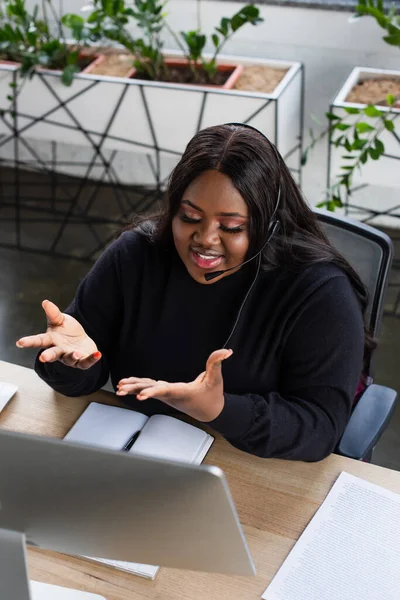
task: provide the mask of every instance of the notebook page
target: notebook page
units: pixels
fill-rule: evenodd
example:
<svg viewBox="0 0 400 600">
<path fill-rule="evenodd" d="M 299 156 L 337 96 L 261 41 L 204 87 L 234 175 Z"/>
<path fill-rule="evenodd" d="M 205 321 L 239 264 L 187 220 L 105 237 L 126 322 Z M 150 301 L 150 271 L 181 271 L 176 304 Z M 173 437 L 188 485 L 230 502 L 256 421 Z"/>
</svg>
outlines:
<svg viewBox="0 0 400 600">
<path fill-rule="evenodd" d="M 92 402 L 82 414 L 64 439 L 69 441 L 107 448 L 120 451 L 133 434 L 141 429 L 149 418 L 140 413 L 126 409 Z M 103 563 L 148 579 L 154 579 L 159 569 L 158 566 L 130 563 L 123 561 L 113 561 L 105 559 L 99 559 L 92 557 L 83 557 L 98 562 Z"/>
<path fill-rule="evenodd" d="M 147 422 L 145 426 L 142 430 L 139 437 L 135 442 L 130 452 L 138 454 L 167 459 L 199 464 L 205 455 L 204 449 L 210 446 L 213 438 L 201 429 L 172 417 L 161 415 L 153 415 Z"/>
<path fill-rule="evenodd" d="M 142 429 L 149 417 L 139 413 L 128 409 L 91 402 L 64 438 L 65 440 L 95 446 L 116 450 L 121 450 L 125 444 L 134 433 Z"/>
<path fill-rule="evenodd" d="M 400 495 L 346 473 L 342 472 L 325 500 L 305 530 L 262 597 L 266 600 L 398 600 L 400 596 Z"/>
</svg>

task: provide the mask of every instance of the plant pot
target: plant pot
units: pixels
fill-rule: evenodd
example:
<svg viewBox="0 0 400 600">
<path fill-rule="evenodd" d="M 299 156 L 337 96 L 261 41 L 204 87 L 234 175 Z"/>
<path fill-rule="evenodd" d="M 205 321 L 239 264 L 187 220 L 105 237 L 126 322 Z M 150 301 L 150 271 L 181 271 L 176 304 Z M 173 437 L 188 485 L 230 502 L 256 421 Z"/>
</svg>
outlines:
<svg viewBox="0 0 400 600">
<path fill-rule="evenodd" d="M 379 105 L 378 109 L 385 113 L 391 111 L 399 115 L 395 121 L 395 129 L 394 134 L 387 130 L 383 130 L 379 137 L 385 147 L 385 153 L 377 160 L 369 160 L 354 173 L 352 184 L 354 191 L 351 196 L 351 204 L 361 208 L 357 210 L 350 211 L 354 217 L 363 219 L 376 213 L 376 219 L 367 221 L 377 224 L 400 227 L 400 219 L 379 217 L 379 213 L 390 211 L 392 207 L 398 204 L 398 189 L 400 185 L 400 179 L 398 172 L 400 165 L 400 107 L 391 108 Z M 346 117 L 346 123 L 352 124 L 358 120 L 361 116 L 348 114 L 345 109 L 350 108 L 365 109 L 367 104 L 348 102 L 346 99 L 350 92 L 357 83 L 370 79 L 380 79 L 389 77 L 400 80 L 400 71 L 356 67 L 352 71 L 335 98 L 330 108 L 331 112 L 341 117 Z M 339 173 L 343 174 L 342 166 L 346 163 L 342 157 L 347 152 L 342 148 L 336 148 L 332 143 L 330 145 L 328 172 L 328 185 L 332 185 L 336 181 Z M 365 115 L 361 119 L 374 127 L 377 123 L 377 119 L 370 118 Z M 379 192 L 366 186 L 384 187 L 387 192 Z"/>
<path fill-rule="evenodd" d="M 224 83 L 221 85 L 204 82 L 200 83 L 191 81 L 189 82 L 184 81 L 182 82 L 169 81 L 164 83 L 178 83 L 178 85 L 200 85 L 203 87 L 207 87 L 227 89 L 232 89 L 235 85 L 243 72 L 244 68 L 243 65 L 224 63 L 217 63 L 217 71 L 221 74 L 226 74 L 227 77 Z M 190 69 L 189 62 L 186 58 L 166 58 L 165 63 L 169 69 L 175 68 L 185 70 Z M 139 73 L 134 69 L 130 77 L 134 79 L 150 80 L 148 78 Z M 201 69 L 201 65 L 196 65 L 197 70 Z"/>
<path fill-rule="evenodd" d="M 0 59 L 0 65 L 7 65 L 15 67 L 19 67 L 20 65 L 20 63 L 16 63 L 18 62 L 2 59 Z"/>
<path fill-rule="evenodd" d="M 79 55 L 79 60 L 81 61 L 90 60 L 89 64 L 88 64 L 78 73 L 83 74 L 88 74 L 92 72 L 94 68 L 104 61 L 104 55 L 100 54 L 93 54 L 85 52 L 81 52 Z M 62 70 L 58 69 L 53 69 L 49 67 L 37 66 L 36 69 L 42 71 L 49 71 L 55 73 L 62 73 Z"/>
<path fill-rule="evenodd" d="M 130 185 L 162 187 L 171 170 L 179 160 L 190 138 L 201 128 L 228 122 L 246 122 L 258 128 L 277 146 L 296 176 L 300 173 L 299 161 L 301 150 L 302 128 L 303 69 L 301 63 L 262 59 L 222 56 L 220 61 L 233 71 L 237 65 L 266 65 L 288 71 L 272 93 L 252 92 L 211 86 L 168 83 L 82 73 L 77 74 L 71 87 L 62 86 L 59 73 L 47 70 L 41 71 L 24 86 L 17 100 L 17 131 L 27 140 L 37 156 L 43 157 L 43 163 L 48 164 L 51 141 L 58 141 L 57 155 L 59 162 L 69 166 L 51 165 L 56 169 L 74 175 L 97 179 L 103 178 L 110 153 L 116 151 L 113 180 Z M 12 134 L 3 129 L 2 133 L 9 133 L 1 150 L 5 156 L 13 156 Z M 169 52 L 168 57 L 181 64 L 182 56 L 179 52 Z M 97 155 L 94 166 L 87 168 L 96 150 Z M 32 156 L 21 146 L 27 160 L 32 160 Z"/>
</svg>

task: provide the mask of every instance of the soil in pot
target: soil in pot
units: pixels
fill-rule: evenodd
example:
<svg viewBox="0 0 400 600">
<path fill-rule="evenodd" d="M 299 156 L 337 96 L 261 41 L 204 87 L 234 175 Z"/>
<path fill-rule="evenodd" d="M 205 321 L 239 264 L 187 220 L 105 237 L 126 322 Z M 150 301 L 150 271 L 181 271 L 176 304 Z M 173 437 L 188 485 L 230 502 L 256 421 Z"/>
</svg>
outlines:
<svg viewBox="0 0 400 600">
<path fill-rule="evenodd" d="M 233 89 L 245 91 L 251 91 L 265 93 L 272 93 L 287 73 L 288 69 L 276 68 L 263 65 L 250 65 L 244 67 L 244 71 Z"/>
<path fill-rule="evenodd" d="M 126 77 L 128 73 L 132 70 L 134 58 L 133 55 L 123 51 L 117 51 L 114 49 L 99 47 L 101 48 L 96 48 L 96 53 L 104 56 L 103 61 L 95 66 L 90 74 L 114 77 Z"/>
<path fill-rule="evenodd" d="M 376 105 L 387 106 L 386 98 L 390 93 L 394 96 L 400 96 L 400 78 L 388 78 L 370 79 L 360 82 L 354 86 L 344 101 L 349 102 L 367 104 L 372 104 Z M 400 100 L 398 100 L 398 104 L 400 104 Z"/>
<path fill-rule="evenodd" d="M 207 73 L 196 67 L 197 76 L 196 74 L 196 80 L 194 80 L 194 74 L 188 65 L 174 65 L 172 66 L 168 66 L 168 70 L 164 76 L 159 79 L 160 81 L 181 84 L 212 85 L 222 87 L 226 82 L 234 71 L 234 67 L 222 71 L 218 70 L 211 84 L 208 78 Z M 132 78 L 146 80 L 152 80 L 146 73 L 135 73 Z"/>
<path fill-rule="evenodd" d="M 249 65 L 244 67 L 243 72 L 233 89 L 245 91 L 253 91 L 263 93 L 272 93 L 285 75 L 288 69 L 276 68 L 264 65 Z M 104 60 L 90 72 L 95 75 L 101 75 L 117 77 L 126 77 L 133 64 L 134 57 L 127 52 L 117 51 L 114 49 L 100 47 L 96 48 L 96 52 L 105 56 Z"/>
</svg>

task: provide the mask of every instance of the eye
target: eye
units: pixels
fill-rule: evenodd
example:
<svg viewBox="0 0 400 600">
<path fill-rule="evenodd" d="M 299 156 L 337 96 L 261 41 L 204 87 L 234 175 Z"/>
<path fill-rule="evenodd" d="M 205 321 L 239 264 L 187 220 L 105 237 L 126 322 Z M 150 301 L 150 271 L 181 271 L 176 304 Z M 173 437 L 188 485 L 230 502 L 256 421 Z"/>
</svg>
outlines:
<svg viewBox="0 0 400 600">
<path fill-rule="evenodd" d="M 198 223 L 202 220 L 200 218 L 198 219 L 193 218 L 188 216 L 188 215 L 184 213 L 180 215 L 180 220 L 184 222 L 185 223 Z"/>
<path fill-rule="evenodd" d="M 239 226 L 231 228 L 229 228 L 221 224 L 220 227 L 222 231 L 233 234 L 243 232 L 245 228 L 243 226 Z"/>
</svg>

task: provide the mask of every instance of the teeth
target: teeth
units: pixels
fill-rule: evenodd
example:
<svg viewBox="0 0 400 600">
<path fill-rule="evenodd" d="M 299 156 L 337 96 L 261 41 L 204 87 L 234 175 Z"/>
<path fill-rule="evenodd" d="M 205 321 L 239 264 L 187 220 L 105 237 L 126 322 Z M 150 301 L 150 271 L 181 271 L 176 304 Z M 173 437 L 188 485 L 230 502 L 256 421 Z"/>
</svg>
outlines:
<svg viewBox="0 0 400 600">
<path fill-rule="evenodd" d="M 206 260 L 212 260 L 220 257 L 218 256 L 205 255 L 198 253 L 197 253 L 200 257 Z"/>
</svg>

